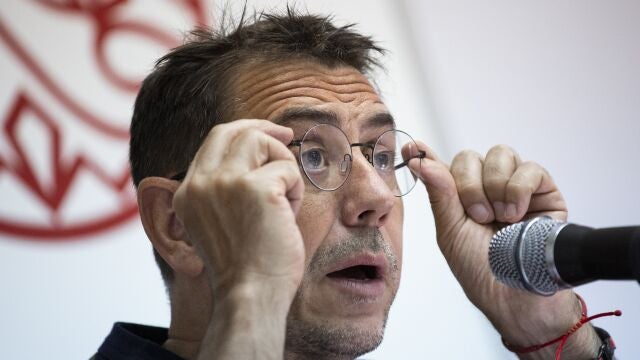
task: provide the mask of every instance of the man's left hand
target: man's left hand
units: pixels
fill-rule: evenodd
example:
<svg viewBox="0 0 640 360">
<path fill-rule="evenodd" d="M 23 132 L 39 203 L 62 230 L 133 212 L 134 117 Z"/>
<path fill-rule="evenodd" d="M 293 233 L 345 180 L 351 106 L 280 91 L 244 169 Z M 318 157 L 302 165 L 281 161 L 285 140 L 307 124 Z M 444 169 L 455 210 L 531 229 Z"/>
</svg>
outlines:
<svg viewBox="0 0 640 360">
<path fill-rule="evenodd" d="M 567 215 L 567 208 L 564 200 L 553 180 L 546 170 L 534 162 L 523 162 L 511 148 L 501 145 L 493 147 L 484 158 L 474 151 L 463 151 L 455 157 L 449 168 L 425 145 L 419 142 L 419 148 L 428 154 L 422 161 L 412 160 L 410 164 L 412 171 L 420 177 L 427 187 L 436 225 L 438 244 L 452 271 L 468 297 L 490 320 L 506 341 L 517 346 L 525 346 L 543 343 L 566 332 L 580 317 L 580 308 L 574 294 L 570 291 L 562 291 L 551 297 L 544 297 L 508 287 L 496 280 L 491 271 L 488 259 L 489 242 L 493 234 L 506 224 L 518 222 L 524 219 L 545 215 L 565 222 Z M 574 335 L 569 348 L 590 347 L 594 335 L 591 328 Z M 548 358 L 553 349 L 545 349 L 532 354 L 533 358 Z M 586 345 L 576 344 L 581 335 Z"/>
</svg>

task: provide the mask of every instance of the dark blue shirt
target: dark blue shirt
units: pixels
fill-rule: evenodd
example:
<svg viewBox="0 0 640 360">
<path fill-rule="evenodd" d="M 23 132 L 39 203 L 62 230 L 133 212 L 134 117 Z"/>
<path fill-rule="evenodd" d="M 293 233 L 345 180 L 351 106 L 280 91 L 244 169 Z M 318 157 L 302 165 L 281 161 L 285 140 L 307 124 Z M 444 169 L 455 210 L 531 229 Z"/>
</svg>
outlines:
<svg viewBox="0 0 640 360">
<path fill-rule="evenodd" d="M 91 359 L 100 360 L 184 360 L 184 359 L 169 351 L 163 348 L 162 345 L 168 338 L 168 330 L 165 328 L 156 327 L 127 323 L 115 323 L 110 333 L 100 347 L 97 354 Z"/>
</svg>

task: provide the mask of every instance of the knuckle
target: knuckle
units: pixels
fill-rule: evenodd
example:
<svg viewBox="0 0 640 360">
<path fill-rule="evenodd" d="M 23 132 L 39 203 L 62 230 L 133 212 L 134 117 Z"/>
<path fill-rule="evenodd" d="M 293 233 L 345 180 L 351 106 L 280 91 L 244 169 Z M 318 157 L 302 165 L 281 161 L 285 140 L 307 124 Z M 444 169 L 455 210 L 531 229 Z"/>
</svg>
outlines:
<svg viewBox="0 0 640 360">
<path fill-rule="evenodd" d="M 519 182 L 510 182 L 507 186 L 507 192 L 518 195 L 525 195 L 533 193 L 534 190 L 530 184 L 526 184 Z"/>
<path fill-rule="evenodd" d="M 298 166 L 298 162 L 296 157 L 293 152 L 289 150 L 289 148 L 285 145 L 283 143 L 283 146 L 285 146 L 285 152 L 287 160 L 293 164 L 296 168 L 296 170 Z"/>
<path fill-rule="evenodd" d="M 240 193 L 250 193 L 255 192 L 256 188 L 255 181 L 254 181 L 248 176 L 241 176 L 236 179 L 230 187 L 236 191 Z"/>
<path fill-rule="evenodd" d="M 221 124 L 219 124 L 212 127 L 210 131 L 211 136 L 216 137 L 223 136 L 223 134 L 227 133 L 229 129 L 230 125 L 231 124 L 225 123 Z"/>
<path fill-rule="evenodd" d="M 230 186 L 231 184 L 231 177 L 224 174 L 217 174 L 211 178 L 210 187 L 215 190 L 224 190 Z"/>
<path fill-rule="evenodd" d="M 206 185 L 201 185 L 207 189 L 202 190 L 207 192 L 211 192 L 216 197 L 226 196 L 233 193 L 238 185 L 238 182 L 236 178 L 222 173 L 212 176 L 210 180 L 206 182 Z"/>
<path fill-rule="evenodd" d="M 505 182 L 509 179 L 509 175 L 506 172 L 505 166 L 500 164 L 494 163 L 485 163 L 483 169 L 483 174 L 484 182 L 491 184 L 497 183 L 499 184 Z"/>
<path fill-rule="evenodd" d="M 533 161 L 523 161 L 521 165 L 522 167 L 529 168 L 533 168 L 531 169 L 538 168 L 542 168 L 539 164 Z"/>
<path fill-rule="evenodd" d="M 287 160 L 286 159 L 286 163 L 287 171 L 292 173 L 299 174 L 300 174 L 300 168 L 297 161 L 293 155 L 291 155 L 291 158 Z"/>
<path fill-rule="evenodd" d="M 492 146 L 488 152 L 488 154 L 515 154 L 515 151 L 509 146 L 505 144 L 500 144 Z"/>
<path fill-rule="evenodd" d="M 455 155 L 453 162 L 457 162 L 464 161 L 479 159 L 481 158 L 481 155 L 477 152 L 473 150 L 467 149 L 460 151 L 459 153 Z"/>
<path fill-rule="evenodd" d="M 461 196 L 465 198 L 474 197 L 478 197 L 479 195 L 483 195 L 484 190 L 480 184 L 478 183 L 465 182 L 458 185 L 458 192 Z"/>
<path fill-rule="evenodd" d="M 209 188 L 201 178 L 197 176 L 193 176 L 189 181 L 184 183 L 182 187 L 184 190 L 184 195 L 188 200 L 201 198 L 203 194 L 207 192 Z"/>
<path fill-rule="evenodd" d="M 489 178 L 484 180 L 484 190 L 495 195 L 500 194 L 504 192 L 506 183 L 506 179 L 502 179 L 495 177 L 493 178 Z"/>
<path fill-rule="evenodd" d="M 483 176 L 487 179 L 496 179 L 500 181 L 504 181 L 510 177 L 514 173 L 515 169 L 514 163 L 509 161 L 504 161 L 503 162 L 504 158 L 501 159 L 497 156 L 488 155 L 487 158 L 490 159 L 483 164 Z"/>
<path fill-rule="evenodd" d="M 265 201 L 266 203 L 273 204 L 278 204 L 282 199 L 283 195 L 283 191 L 280 189 L 276 187 L 267 187 L 269 188 L 264 188 L 261 194 L 261 196 Z"/>
<path fill-rule="evenodd" d="M 533 161 L 524 161 L 521 165 L 523 168 L 528 170 L 528 171 L 546 174 L 549 174 L 547 170 L 542 166 L 538 163 Z"/>
<path fill-rule="evenodd" d="M 237 136 L 237 140 L 235 141 L 254 141 L 258 140 L 260 131 L 256 129 L 251 127 L 250 128 L 242 129 Z"/>
<path fill-rule="evenodd" d="M 267 140 L 265 134 L 258 130 L 254 128 L 247 128 L 241 130 L 232 141 L 230 147 L 238 150 L 242 149 L 245 151 L 253 151 L 253 158 L 257 159 L 264 155 L 263 151 L 266 146 Z"/>
</svg>

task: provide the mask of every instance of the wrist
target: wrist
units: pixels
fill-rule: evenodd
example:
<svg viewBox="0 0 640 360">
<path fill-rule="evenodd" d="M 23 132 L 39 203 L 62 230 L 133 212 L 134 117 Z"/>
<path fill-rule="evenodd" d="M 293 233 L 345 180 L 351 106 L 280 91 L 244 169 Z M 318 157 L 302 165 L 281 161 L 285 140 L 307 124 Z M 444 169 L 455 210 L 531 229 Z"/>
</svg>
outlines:
<svg viewBox="0 0 640 360">
<path fill-rule="evenodd" d="M 535 344 L 541 344 L 564 333 L 580 319 L 582 310 L 579 302 L 576 298 L 575 294 L 569 291 L 562 291 L 551 297 L 543 297 L 535 296 L 532 300 L 532 295 L 524 293 L 517 294 L 499 308 L 489 318 L 506 343 L 512 344 L 516 347 L 525 347 Z"/>
<path fill-rule="evenodd" d="M 287 315 L 293 298 L 288 289 L 277 286 L 271 283 L 243 283 L 225 289 L 223 294 L 221 291 L 214 291 L 214 309 L 213 314 L 214 320 L 228 322 L 243 324 L 248 327 L 256 326 L 254 323 L 263 323 L 267 320 L 274 325 L 280 323 L 285 324 Z"/>
<path fill-rule="evenodd" d="M 274 303 L 286 302 L 291 303 L 296 293 L 301 281 L 302 276 L 268 275 L 258 273 L 255 271 L 226 271 L 214 274 L 209 274 L 210 285 L 214 302 L 222 302 L 234 299 L 242 302 L 260 299 Z"/>
<path fill-rule="evenodd" d="M 578 359 L 589 359 L 600 358 L 601 354 L 608 354 L 609 357 L 601 357 L 608 359 L 613 352 L 615 345 L 612 341 L 609 343 L 610 336 L 605 331 L 599 330 L 603 335 L 600 334 L 588 323 L 593 319 L 605 316 L 620 316 L 621 312 L 619 310 L 588 316 L 587 311 L 587 307 L 584 301 L 580 296 L 576 294 L 576 299 L 578 300 L 580 315 L 577 321 L 558 336 L 543 342 L 537 342 L 524 346 L 509 340 L 504 337 L 509 335 L 503 335 L 503 343 L 509 350 L 518 354 L 521 359 L 540 359 L 553 358 L 560 359 L 562 354 L 565 358 Z M 553 325 L 548 329 L 553 329 L 558 325 L 562 324 L 562 321 L 548 323 Z M 534 334 L 538 332 L 535 331 L 527 333 Z M 545 323 L 540 322 L 538 326 Z"/>
<path fill-rule="evenodd" d="M 595 359 L 601 345 L 602 344 L 600 339 L 591 325 L 587 324 L 579 329 L 567 339 L 561 351 L 562 359 L 589 360 Z M 519 359 L 524 360 L 532 360 L 555 359 L 559 347 L 561 342 L 557 342 L 533 352 L 524 354 L 517 354 Z"/>
<path fill-rule="evenodd" d="M 212 358 L 219 359 L 236 359 L 240 358 L 263 359 L 283 359 L 286 328 L 286 320 L 291 302 L 291 297 L 267 286 L 252 284 L 242 284 L 229 289 L 223 294 L 219 294 L 215 297 L 212 316 L 204 340 L 200 349 L 198 359 Z"/>
</svg>

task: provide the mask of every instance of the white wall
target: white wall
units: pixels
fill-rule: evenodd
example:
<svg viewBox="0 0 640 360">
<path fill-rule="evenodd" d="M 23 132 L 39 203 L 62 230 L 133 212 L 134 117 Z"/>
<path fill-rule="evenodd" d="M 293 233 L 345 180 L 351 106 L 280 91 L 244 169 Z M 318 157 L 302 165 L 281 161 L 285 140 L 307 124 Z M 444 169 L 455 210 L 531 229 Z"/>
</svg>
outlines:
<svg viewBox="0 0 640 360">
<path fill-rule="evenodd" d="M 116 320 L 167 326 L 169 318 L 167 299 L 147 241 L 137 218 L 133 217 L 108 228 L 82 235 L 35 236 L 32 232 L 20 235 L 0 230 L 0 272 L 3 286 L 0 295 L 0 338 L 4 339 L 0 354 L 3 359 L 63 359 L 88 358 L 97 348 Z M 102 127 L 89 124 L 86 114 L 73 110 L 21 57 L 7 40 L 6 31 L 0 40 L 0 120 L 4 126 L 19 94 L 26 92 L 56 131 L 48 131 L 42 114 L 32 109 L 22 112 L 19 138 L 26 150 L 26 157 L 35 167 L 37 182 L 48 194 L 61 186 L 55 181 L 54 170 L 82 155 L 95 162 L 108 178 L 118 178 L 126 168 L 127 140 L 126 131 L 135 92 L 117 84 L 99 68 L 95 53 L 97 22 L 86 12 L 52 10 L 32 1 L 2 3 L 0 22 L 65 95 L 116 130 L 108 134 Z M 431 216 L 425 191 L 418 187 L 406 200 L 405 257 L 401 288 L 390 316 L 386 338 L 382 346 L 366 358 L 383 359 L 418 357 L 494 359 L 499 343 L 486 321 L 468 302 L 450 273 L 437 248 Z M 372 35 L 391 51 L 385 62 L 389 73 L 380 74 L 379 81 L 386 100 L 402 128 L 438 149 L 443 149 L 422 80 L 421 73 L 401 7 L 390 1 L 333 1 L 302 2 L 299 7 L 324 13 L 334 13 L 339 23 L 357 22 L 359 30 Z M 72 183 L 58 210 L 37 197 L 27 183 L 15 176 L 21 160 L 7 133 L 0 131 L 0 182 L 0 222 L 20 223 L 29 228 L 47 229 L 54 232 L 125 209 L 133 198 L 130 185 L 116 192 L 86 168 Z M 149 71 L 154 59 L 166 50 L 165 45 L 134 32 L 123 31 L 110 34 L 105 46 L 109 66 L 123 77 L 133 79 Z M 193 19 L 178 2 L 135 1 L 126 5 L 115 17 L 120 22 L 144 23 L 176 37 L 191 27 Z M 260 9 L 283 3 L 276 1 L 253 1 L 248 4 Z M 57 132 L 60 141 L 61 157 L 53 157 Z M 213 6 L 204 11 L 215 19 L 220 7 Z M 460 339 L 464 339 L 466 347 L 459 346 Z"/>
<path fill-rule="evenodd" d="M 458 151 L 469 148 L 485 153 L 493 144 L 506 143 L 518 150 L 525 159 L 537 161 L 548 169 L 562 189 L 570 209 L 570 221 L 596 227 L 639 225 L 640 143 L 640 41 L 640 3 L 636 1 L 538 1 L 520 2 L 493 0 L 489 1 L 407 1 L 403 2 L 413 33 L 413 41 L 424 69 L 425 81 L 449 160 Z M 640 358 L 636 327 L 640 317 L 640 287 L 634 282 L 599 282 L 577 288 L 586 300 L 591 314 L 619 308 L 623 311 L 623 317 L 599 319 L 595 323 L 611 332 L 619 347 L 617 354 L 623 360 Z"/>
</svg>

